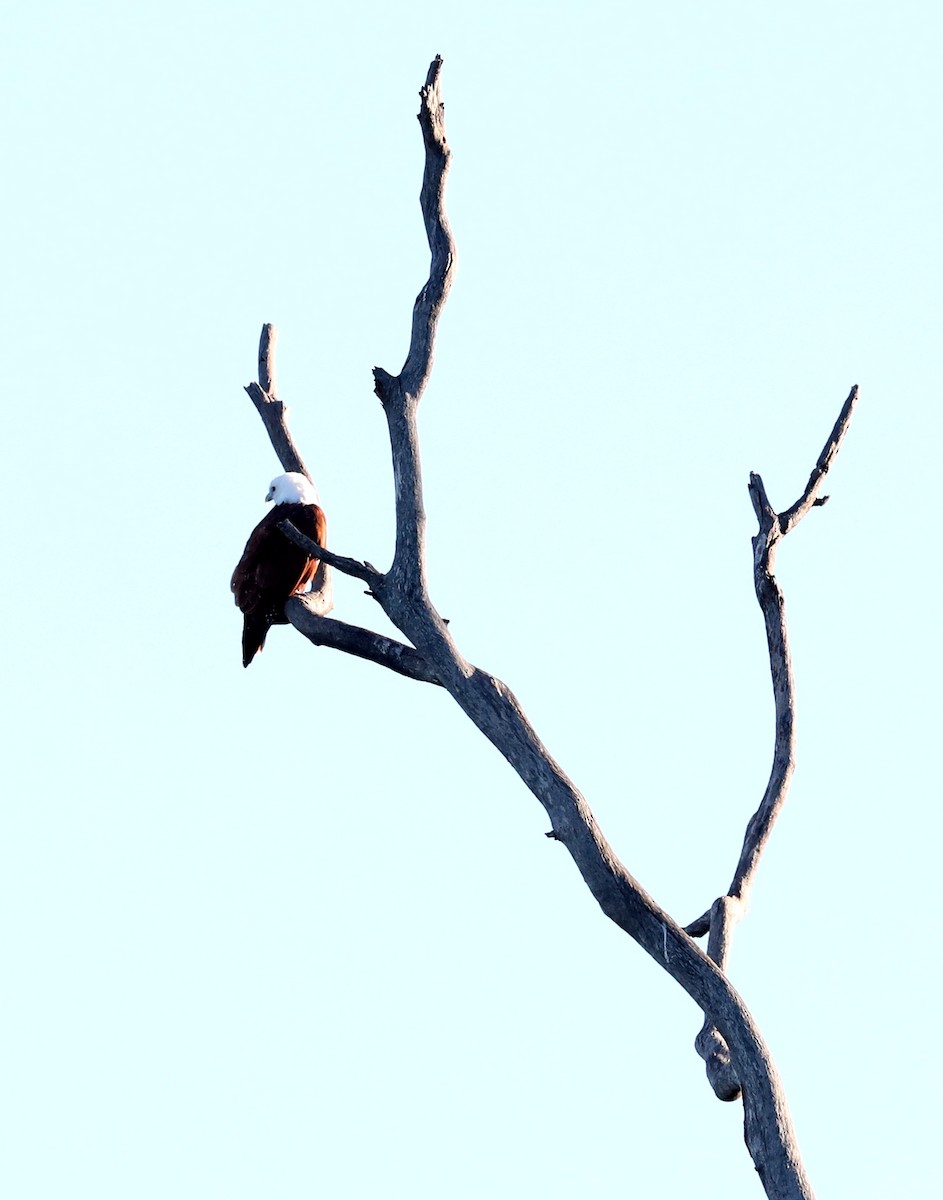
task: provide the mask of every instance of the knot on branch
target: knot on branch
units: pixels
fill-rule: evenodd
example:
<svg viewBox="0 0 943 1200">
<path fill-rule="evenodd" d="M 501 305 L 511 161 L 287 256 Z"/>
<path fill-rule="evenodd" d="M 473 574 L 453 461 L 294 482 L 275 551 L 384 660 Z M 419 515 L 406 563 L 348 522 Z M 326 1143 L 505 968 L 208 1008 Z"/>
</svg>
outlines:
<svg viewBox="0 0 943 1200">
<path fill-rule="evenodd" d="M 696 1051 L 704 1060 L 707 1077 L 717 1098 L 727 1103 L 736 1100 L 740 1095 L 741 1087 L 732 1063 L 729 1049 L 723 1037 L 707 1019 L 695 1042 Z"/>
<path fill-rule="evenodd" d="M 392 395 L 398 379 L 381 367 L 373 367 L 374 385 L 374 392 L 380 400 L 382 405 L 386 407 Z"/>
</svg>

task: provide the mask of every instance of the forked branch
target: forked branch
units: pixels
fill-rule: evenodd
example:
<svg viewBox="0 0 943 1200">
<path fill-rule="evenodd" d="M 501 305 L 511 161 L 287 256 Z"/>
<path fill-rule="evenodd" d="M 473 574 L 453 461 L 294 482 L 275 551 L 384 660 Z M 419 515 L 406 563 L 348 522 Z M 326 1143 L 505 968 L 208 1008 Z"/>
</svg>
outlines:
<svg viewBox="0 0 943 1200">
<path fill-rule="evenodd" d="M 787 633 L 783 593 L 773 572 L 777 544 L 813 507 L 824 502 L 828 497 L 818 498 L 817 493 L 850 424 L 858 393 L 857 385 L 851 390 L 802 496 L 788 509 L 778 515 L 770 503 L 761 476 L 751 472 L 749 490 L 760 528 L 753 540 L 755 593 L 765 621 L 775 708 L 775 729 L 773 764 L 765 792 L 758 808 L 748 824 L 741 852 L 727 896 L 739 902 L 741 911 L 746 904 L 762 852 L 787 794 L 795 763 L 795 686 Z M 709 910 L 685 928 L 693 936 L 703 936 L 711 926 L 711 914 Z"/>
<path fill-rule="evenodd" d="M 734 875 L 726 894 L 715 901 L 709 910 L 685 928 L 693 938 L 709 933 L 708 955 L 725 972 L 734 928 L 746 913 L 749 897 L 761 857 L 788 792 L 795 766 L 795 685 L 788 640 L 783 593 L 773 572 L 776 546 L 814 506 L 823 504 L 827 498 L 817 494 L 849 427 L 859 389 L 853 386 L 800 498 L 780 515 L 771 506 L 761 476 L 751 472 L 749 490 L 759 528 L 753 540 L 755 593 L 764 618 L 774 698 L 774 750 L 770 777 L 758 808 L 749 821 Z M 704 1059 L 709 1080 L 720 1099 L 735 1099 L 740 1089 L 735 1066 L 720 1034 L 707 1013 L 695 1046 Z"/>
</svg>

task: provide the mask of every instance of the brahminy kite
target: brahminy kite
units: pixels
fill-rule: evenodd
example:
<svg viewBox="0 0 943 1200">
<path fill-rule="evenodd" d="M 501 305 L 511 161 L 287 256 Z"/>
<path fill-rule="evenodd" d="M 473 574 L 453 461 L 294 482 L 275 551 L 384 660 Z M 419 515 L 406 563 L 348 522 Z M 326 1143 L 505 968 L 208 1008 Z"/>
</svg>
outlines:
<svg viewBox="0 0 943 1200">
<path fill-rule="evenodd" d="M 272 482 L 265 499 L 274 502 L 274 507 L 254 529 L 232 577 L 231 588 L 237 605 L 244 614 L 243 651 L 243 666 L 247 667 L 257 652 L 262 650 L 268 631 L 273 624 L 288 624 L 284 609 L 289 597 L 305 591 L 317 572 L 319 560 L 310 556 L 286 537 L 278 528 L 280 522 L 288 520 L 303 534 L 321 546 L 326 546 L 326 517 L 320 506 L 317 490 L 307 477 L 296 471 L 277 476 Z"/>
</svg>

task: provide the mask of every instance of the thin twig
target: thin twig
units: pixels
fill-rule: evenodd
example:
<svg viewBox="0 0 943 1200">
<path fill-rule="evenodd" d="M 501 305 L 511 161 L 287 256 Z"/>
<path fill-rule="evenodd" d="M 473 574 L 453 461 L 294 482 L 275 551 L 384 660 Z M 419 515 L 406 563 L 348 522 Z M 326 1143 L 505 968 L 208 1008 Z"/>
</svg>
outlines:
<svg viewBox="0 0 943 1200">
<path fill-rule="evenodd" d="M 333 567 L 342 573 L 359 579 L 366 583 L 374 590 L 381 587 L 385 577 L 381 572 L 358 560 L 336 554 L 306 536 L 295 527 L 289 519 L 278 522 L 278 529 L 290 540 L 313 557 Z"/>
<path fill-rule="evenodd" d="M 780 527 L 783 535 L 787 534 L 806 514 L 812 506 L 825 504 L 827 497 L 817 498 L 818 490 L 838 452 L 850 424 L 854 408 L 858 398 L 858 386 L 854 385 L 850 392 L 812 472 L 803 494 L 792 506 L 779 516 Z"/>
<path fill-rule="evenodd" d="M 277 397 L 275 365 L 275 352 L 277 340 L 277 329 L 272 323 L 266 323 L 263 327 L 260 339 L 258 359 L 258 380 L 260 388 L 273 402 Z"/>
</svg>

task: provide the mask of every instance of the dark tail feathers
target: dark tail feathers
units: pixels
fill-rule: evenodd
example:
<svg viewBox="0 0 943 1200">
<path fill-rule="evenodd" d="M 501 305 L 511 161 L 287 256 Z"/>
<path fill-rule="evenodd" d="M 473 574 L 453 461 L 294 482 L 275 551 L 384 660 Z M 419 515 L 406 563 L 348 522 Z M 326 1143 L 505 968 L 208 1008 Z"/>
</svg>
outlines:
<svg viewBox="0 0 943 1200">
<path fill-rule="evenodd" d="M 255 655 L 263 649 L 266 636 L 271 625 L 270 621 L 264 615 L 256 614 L 245 614 L 242 644 L 243 652 L 243 666 L 248 667 Z"/>
</svg>

